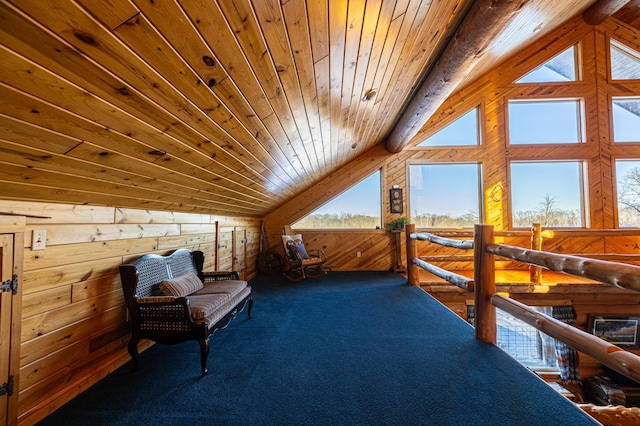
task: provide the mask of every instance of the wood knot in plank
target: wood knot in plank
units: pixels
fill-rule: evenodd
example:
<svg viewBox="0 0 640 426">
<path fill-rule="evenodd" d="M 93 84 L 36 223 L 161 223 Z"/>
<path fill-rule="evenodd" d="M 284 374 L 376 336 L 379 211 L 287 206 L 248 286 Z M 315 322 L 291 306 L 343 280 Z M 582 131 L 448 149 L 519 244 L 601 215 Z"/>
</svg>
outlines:
<svg viewBox="0 0 640 426">
<path fill-rule="evenodd" d="M 96 45 L 98 44 L 94 37 L 90 34 L 78 31 L 74 31 L 74 36 L 81 41 L 87 44 L 92 45 Z"/>
</svg>

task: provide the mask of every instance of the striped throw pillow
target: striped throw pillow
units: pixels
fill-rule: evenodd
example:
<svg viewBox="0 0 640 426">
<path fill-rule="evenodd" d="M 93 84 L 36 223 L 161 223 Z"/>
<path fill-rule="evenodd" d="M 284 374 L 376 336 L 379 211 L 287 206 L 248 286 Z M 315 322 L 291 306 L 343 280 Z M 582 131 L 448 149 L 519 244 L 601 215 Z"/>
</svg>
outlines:
<svg viewBox="0 0 640 426">
<path fill-rule="evenodd" d="M 203 288 L 203 283 L 196 274 L 190 273 L 178 277 L 163 281 L 158 285 L 163 293 L 168 296 L 182 297 L 190 294 Z"/>
</svg>

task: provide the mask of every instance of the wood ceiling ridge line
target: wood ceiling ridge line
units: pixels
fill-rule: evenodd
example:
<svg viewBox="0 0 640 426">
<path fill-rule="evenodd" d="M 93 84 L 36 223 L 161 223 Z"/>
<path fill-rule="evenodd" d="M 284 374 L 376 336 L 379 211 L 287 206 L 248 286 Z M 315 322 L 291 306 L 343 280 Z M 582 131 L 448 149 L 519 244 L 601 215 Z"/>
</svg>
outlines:
<svg viewBox="0 0 640 426">
<path fill-rule="evenodd" d="M 587 24 L 595 26 L 602 23 L 611 16 L 631 2 L 630 0 L 597 0 L 594 4 L 587 9 L 583 14 L 583 18 Z"/>
<path fill-rule="evenodd" d="M 432 55 L 423 55 L 424 59 L 420 61 L 414 58 L 409 61 L 409 71 L 403 70 L 396 73 L 395 83 L 388 86 L 393 88 L 389 99 L 383 112 L 385 116 L 389 114 L 388 109 L 396 105 L 400 105 L 404 103 L 408 93 L 411 94 L 419 87 L 421 81 L 425 75 L 425 70 L 429 69 L 436 60 Z M 460 3 L 456 3 L 452 11 L 446 8 L 442 14 L 442 11 L 445 7 L 444 3 L 440 3 L 435 11 L 431 6 L 427 12 L 427 15 L 439 16 L 441 14 L 451 17 L 446 25 L 434 28 L 429 25 L 424 25 L 420 27 L 420 31 L 417 36 L 413 38 L 413 42 L 409 52 L 418 52 L 414 46 L 424 46 L 421 42 L 422 38 L 433 41 L 437 34 L 441 34 L 436 43 L 433 44 L 435 52 L 441 51 L 451 38 L 452 21 L 460 20 L 460 17 L 453 17 L 460 14 L 464 15 L 465 7 L 459 8 Z M 400 82 L 400 76 L 402 72 L 406 73 L 414 76 L 410 85 L 413 89 L 411 91 L 403 92 L 397 89 Z M 385 129 L 381 127 L 384 123 L 381 122 L 379 127 L 376 130 L 378 134 L 385 134 L 391 129 Z M 436 18 L 430 19 L 425 18 L 424 22 L 438 22 Z M 426 37 L 431 33 L 432 37 Z"/>
<path fill-rule="evenodd" d="M 444 101 L 468 75 L 473 69 L 482 55 L 486 52 L 490 42 L 506 24 L 512 21 L 517 14 L 520 7 L 520 2 L 507 2 L 497 3 L 492 0 L 476 0 L 472 5 L 432 69 L 401 115 L 385 142 L 386 149 L 392 152 L 398 152 L 407 145 L 423 125 Z"/>
</svg>

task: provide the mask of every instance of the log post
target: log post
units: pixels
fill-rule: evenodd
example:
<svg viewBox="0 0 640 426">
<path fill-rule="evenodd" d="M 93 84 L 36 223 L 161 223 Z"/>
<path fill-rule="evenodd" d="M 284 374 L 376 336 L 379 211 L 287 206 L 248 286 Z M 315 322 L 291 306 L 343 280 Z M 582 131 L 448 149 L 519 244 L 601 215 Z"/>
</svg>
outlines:
<svg viewBox="0 0 640 426">
<path fill-rule="evenodd" d="M 486 246 L 494 243 L 494 231 L 491 225 L 476 224 L 474 229 L 475 233 L 474 238 L 474 274 L 475 290 L 474 294 L 475 314 L 475 337 L 481 341 L 496 344 L 496 310 L 492 303 L 491 299 L 496 290 L 495 281 L 495 273 L 494 256 L 486 251 Z"/>
<path fill-rule="evenodd" d="M 417 251 L 417 240 L 411 236 L 415 233 L 415 224 L 408 224 L 405 226 L 406 236 L 406 246 L 407 260 L 408 282 L 410 285 L 414 285 L 418 286 L 420 284 L 419 273 L 419 267 L 412 261 L 418 256 Z"/>
<path fill-rule="evenodd" d="M 533 223 L 532 226 L 531 245 L 531 249 L 540 251 L 542 250 L 542 246 L 541 223 Z M 539 284 L 541 282 L 542 268 L 538 266 L 530 265 L 530 281 L 535 284 Z"/>
</svg>

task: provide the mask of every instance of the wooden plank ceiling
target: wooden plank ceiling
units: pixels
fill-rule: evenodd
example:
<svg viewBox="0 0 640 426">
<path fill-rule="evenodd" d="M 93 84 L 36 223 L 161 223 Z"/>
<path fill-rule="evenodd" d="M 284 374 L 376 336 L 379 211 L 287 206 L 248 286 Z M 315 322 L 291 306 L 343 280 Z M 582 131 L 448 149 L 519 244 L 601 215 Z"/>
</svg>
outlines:
<svg viewBox="0 0 640 426">
<path fill-rule="evenodd" d="M 464 0 L 85 0 L 0 0 L 0 199 L 31 200 L 260 217 L 386 139 L 419 86 L 457 29 L 465 31 L 465 15 L 474 1 Z M 475 64 L 456 86 L 466 84 L 526 44 L 588 8 L 594 0 L 521 0 L 518 10 L 484 52 L 476 52 Z"/>
</svg>

